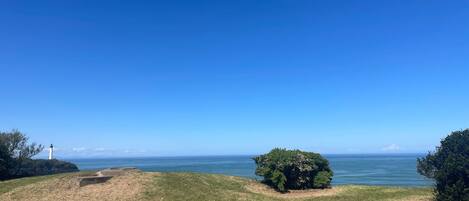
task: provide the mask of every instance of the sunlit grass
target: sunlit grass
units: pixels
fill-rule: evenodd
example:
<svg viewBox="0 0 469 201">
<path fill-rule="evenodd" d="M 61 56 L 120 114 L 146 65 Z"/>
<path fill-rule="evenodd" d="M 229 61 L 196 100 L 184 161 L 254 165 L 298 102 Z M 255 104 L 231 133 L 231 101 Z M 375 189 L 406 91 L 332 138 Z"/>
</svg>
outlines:
<svg viewBox="0 0 469 201">
<path fill-rule="evenodd" d="M 134 200 L 149 200 L 184 201 L 188 200 L 193 201 L 226 201 L 231 200 L 274 201 L 292 200 L 301 201 L 369 201 L 385 200 L 418 201 L 431 200 L 432 196 L 432 188 L 398 187 L 377 186 L 347 185 L 335 186 L 331 189 L 324 190 L 304 191 L 297 191 L 285 194 L 278 193 L 265 185 L 253 180 L 244 178 L 230 176 L 211 174 L 189 173 L 144 173 L 143 177 L 149 178 L 143 183 L 144 189 L 141 196 Z M 43 187 L 37 183 L 39 182 L 54 178 L 66 179 L 71 177 L 66 174 L 58 174 L 56 175 L 42 176 L 23 178 L 0 182 L 0 199 L 2 194 L 22 186 L 31 185 L 39 189 Z M 33 200 L 35 195 L 27 195 Z M 84 174 L 82 172 L 69 174 Z"/>
</svg>

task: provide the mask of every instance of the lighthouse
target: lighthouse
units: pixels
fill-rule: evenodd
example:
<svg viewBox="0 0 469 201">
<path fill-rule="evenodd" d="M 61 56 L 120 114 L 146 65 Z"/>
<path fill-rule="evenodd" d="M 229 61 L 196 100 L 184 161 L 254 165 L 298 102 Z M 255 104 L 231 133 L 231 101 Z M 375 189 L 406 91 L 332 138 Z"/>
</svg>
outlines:
<svg viewBox="0 0 469 201">
<path fill-rule="evenodd" d="M 53 159 L 53 145 L 51 144 L 49 148 L 49 155 L 48 159 L 51 160 Z"/>
</svg>

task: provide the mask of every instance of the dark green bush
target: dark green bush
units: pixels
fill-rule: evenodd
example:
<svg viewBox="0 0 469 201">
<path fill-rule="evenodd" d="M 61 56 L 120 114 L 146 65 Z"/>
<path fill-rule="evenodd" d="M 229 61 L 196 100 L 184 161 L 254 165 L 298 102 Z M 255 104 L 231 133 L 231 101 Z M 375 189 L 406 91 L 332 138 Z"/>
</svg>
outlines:
<svg viewBox="0 0 469 201">
<path fill-rule="evenodd" d="M 434 179 L 436 183 L 435 188 L 435 198 L 439 201 L 469 201 L 469 129 L 452 132 L 451 134 L 441 141 L 440 147 L 437 147 L 435 153 L 429 153 L 426 157 L 418 159 L 417 169 L 419 173 L 429 178 Z"/>
<path fill-rule="evenodd" d="M 79 171 L 78 167 L 75 164 L 67 162 L 54 159 L 52 160 L 34 159 L 36 160 L 29 160 L 25 161 L 19 173 L 20 177 L 33 176 L 44 175 L 60 173 L 73 172 Z"/>
<path fill-rule="evenodd" d="M 31 157 L 37 154 L 43 150 L 43 146 L 33 143 L 29 144 L 28 139 L 25 135 L 17 130 L 13 130 L 10 132 L 0 132 L 0 180 L 8 179 L 17 177 L 22 167 L 24 161 L 31 159 Z"/>
<path fill-rule="evenodd" d="M 29 144 L 28 139 L 25 135 L 17 130 L 13 130 L 10 132 L 0 132 L 0 180 L 4 180 L 9 179 L 30 176 L 67 172 L 78 171 L 78 168 L 73 164 L 67 162 L 55 160 L 36 160 L 30 159 L 43 150 L 43 146 L 33 143 Z"/>
<path fill-rule="evenodd" d="M 332 179 L 333 173 L 329 166 L 328 161 L 319 154 L 310 152 L 305 152 L 298 150 L 289 150 L 276 148 L 266 154 L 254 158 L 257 167 L 255 174 L 264 178 L 264 182 L 272 186 L 281 192 L 285 192 L 291 189 L 329 188 Z"/>
</svg>

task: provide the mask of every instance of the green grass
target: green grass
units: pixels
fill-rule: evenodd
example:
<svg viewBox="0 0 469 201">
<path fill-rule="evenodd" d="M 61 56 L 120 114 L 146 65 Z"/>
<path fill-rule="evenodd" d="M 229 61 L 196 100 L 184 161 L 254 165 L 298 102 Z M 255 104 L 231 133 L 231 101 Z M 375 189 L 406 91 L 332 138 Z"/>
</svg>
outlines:
<svg viewBox="0 0 469 201">
<path fill-rule="evenodd" d="M 57 175 L 48 175 L 46 176 L 39 176 L 22 178 L 18 179 L 14 179 L 0 182 L 0 195 L 4 193 L 8 192 L 15 188 L 27 185 L 32 184 L 45 180 L 59 176 Z"/>
<path fill-rule="evenodd" d="M 347 201 L 352 200 L 363 201 L 386 200 L 430 200 L 432 193 L 431 189 L 427 188 L 412 188 L 394 187 L 372 186 L 365 186 L 349 185 L 345 185 L 347 186 L 342 186 L 345 190 L 335 196 L 326 197 L 322 197 L 314 199 L 304 199 L 307 200 L 330 201 Z"/>
<path fill-rule="evenodd" d="M 324 191 L 318 191 L 318 193 L 327 192 L 332 192 L 325 196 L 318 196 L 312 197 L 315 193 L 299 196 L 295 193 L 291 194 L 280 194 L 255 181 L 244 178 L 210 174 L 188 173 L 144 173 L 145 180 L 143 192 L 137 200 L 148 201 L 158 201 L 162 200 L 169 201 L 229 201 L 233 200 L 266 201 L 281 201 L 285 200 L 306 201 L 374 201 L 384 200 L 388 201 L 395 200 L 410 201 L 415 200 L 417 201 L 430 200 L 432 196 L 432 192 L 431 188 L 414 188 L 375 186 L 350 185 L 340 186 L 335 186 L 332 190 Z M 43 176 L 23 178 L 0 182 L 0 195 L 16 188 L 27 185 L 34 185 L 39 189 L 45 187 L 35 183 L 53 178 L 66 179 L 71 179 L 67 174 L 59 174 L 57 175 Z M 35 195 L 28 195 L 32 200 Z M 296 195 L 296 198 L 291 197 Z"/>
<path fill-rule="evenodd" d="M 148 185 L 144 196 L 145 200 L 162 200 L 181 201 L 190 200 L 194 201 L 227 200 L 256 200 L 260 201 L 275 200 L 291 200 L 292 198 L 281 194 L 269 191 L 271 193 L 259 192 L 252 192 L 245 187 L 251 184 L 259 186 L 263 185 L 251 180 L 236 177 L 232 177 L 220 175 L 188 173 L 164 173 L 164 174 L 153 177 L 152 182 Z M 338 186 L 333 188 L 340 189 L 338 192 L 328 196 L 295 198 L 294 200 L 303 201 L 351 201 L 355 200 L 360 201 L 393 200 L 430 200 L 432 193 L 431 188 L 414 188 L 375 186 L 346 185 L 344 186 Z"/>
<path fill-rule="evenodd" d="M 183 200 L 202 200 L 206 201 L 215 200 L 272 200 L 274 199 L 252 193 L 246 190 L 243 186 L 249 181 L 236 177 L 231 177 L 220 175 L 188 173 L 164 173 L 164 174 L 153 177 L 152 182 L 148 185 L 144 196 L 145 200 L 172 200 L 176 201 Z"/>
<path fill-rule="evenodd" d="M 8 180 L 4 181 L 0 181 L 0 195 L 4 193 L 8 192 L 16 188 L 27 185 L 32 184 L 46 180 L 59 177 L 66 175 L 73 174 L 84 174 L 91 173 L 88 171 L 82 171 L 78 173 L 65 173 L 50 175 L 41 176 L 27 177 L 16 179 Z"/>
</svg>

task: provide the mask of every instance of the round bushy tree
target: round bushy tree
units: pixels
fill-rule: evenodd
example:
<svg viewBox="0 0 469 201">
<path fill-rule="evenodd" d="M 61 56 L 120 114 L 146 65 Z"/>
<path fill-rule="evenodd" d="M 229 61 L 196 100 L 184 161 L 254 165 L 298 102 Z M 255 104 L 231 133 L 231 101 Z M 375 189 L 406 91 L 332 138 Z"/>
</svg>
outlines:
<svg viewBox="0 0 469 201">
<path fill-rule="evenodd" d="M 12 178 L 19 177 L 19 173 L 25 161 L 29 159 L 39 153 L 43 150 L 43 146 L 34 143 L 28 144 L 28 137 L 19 131 L 17 130 L 13 130 L 10 132 L 0 132 L 0 180 L 8 179 Z"/>
<path fill-rule="evenodd" d="M 435 198 L 439 201 L 469 201 L 469 129 L 452 132 L 451 134 L 441 141 L 440 147 L 437 147 L 435 153 L 429 153 L 426 157 L 418 159 L 417 169 L 419 173 L 429 178 L 434 179 L 436 183 L 435 188 Z"/>
<path fill-rule="evenodd" d="M 4 180 L 9 179 L 30 176 L 43 175 L 59 173 L 79 171 L 76 165 L 68 162 L 56 160 L 48 160 L 33 159 L 31 158 L 43 150 L 43 146 L 32 143 L 28 143 L 28 137 L 24 134 L 17 130 L 13 130 L 10 132 L 0 132 L 0 180 Z"/>
<path fill-rule="evenodd" d="M 298 150 L 289 150 L 276 148 L 264 155 L 261 155 L 254 158 L 257 167 L 255 174 L 264 178 L 264 182 L 272 186 L 281 192 L 285 192 L 291 189 L 327 188 L 329 187 L 332 179 L 333 173 L 329 166 L 328 161 L 319 154 L 310 152 L 305 152 Z"/>
</svg>

